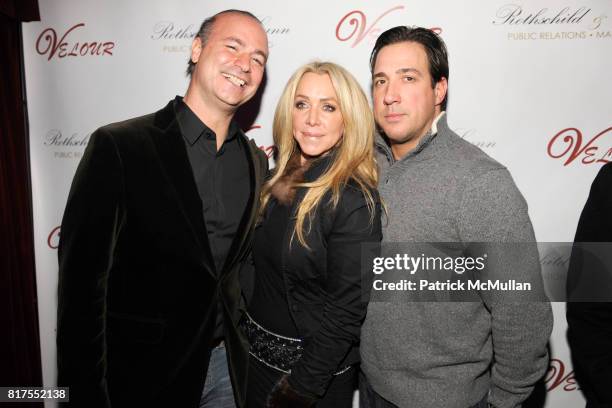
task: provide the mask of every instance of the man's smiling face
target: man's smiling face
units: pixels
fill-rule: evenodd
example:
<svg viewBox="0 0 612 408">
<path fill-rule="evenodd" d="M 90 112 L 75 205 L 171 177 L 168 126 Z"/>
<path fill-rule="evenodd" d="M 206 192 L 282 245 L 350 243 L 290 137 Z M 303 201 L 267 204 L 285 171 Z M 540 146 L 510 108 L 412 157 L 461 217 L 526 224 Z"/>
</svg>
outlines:
<svg viewBox="0 0 612 408">
<path fill-rule="evenodd" d="M 192 61 L 196 64 L 192 74 L 192 82 L 199 97 L 206 106 L 225 111 L 234 111 L 241 105 L 249 100 L 256 92 L 262 80 L 268 53 L 268 45 L 266 33 L 260 23 L 251 17 L 237 13 L 228 13 L 217 16 L 204 45 L 199 37 L 195 39 L 192 46 Z"/>
</svg>

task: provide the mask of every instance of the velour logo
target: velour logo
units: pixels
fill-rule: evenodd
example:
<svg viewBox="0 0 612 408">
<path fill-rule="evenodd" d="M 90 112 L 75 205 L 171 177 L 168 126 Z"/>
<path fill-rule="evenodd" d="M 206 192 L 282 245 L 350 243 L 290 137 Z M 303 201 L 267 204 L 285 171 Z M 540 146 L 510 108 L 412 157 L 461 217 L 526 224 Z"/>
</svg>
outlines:
<svg viewBox="0 0 612 408">
<path fill-rule="evenodd" d="M 588 141 L 584 140 L 582 132 L 576 128 L 567 128 L 560 131 L 552 137 L 547 146 L 547 152 L 550 157 L 554 159 L 565 159 L 563 166 L 568 165 L 580 158 L 579 162 L 586 165 L 596 163 L 607 163 L 612 161 L 612 146 L 607 149 L 597 144 L 602 142 L 602 136 L 608 135 L 612 135 L 612 127 L 609 127 L 594 136 Z"/>
<path fill-rule="evenodd" d="M 277 149 L 276 146 L 272 145 L 268 146 L 261 145 L 259 148 L 264 151 L 268 158 L 268 159 L 273 157 L 275 154 Z"/>
<path fill-rule="evenodd" d="M 60 226 L 55 226 L 51 231 L 48 236 L 47 241 L 49 248 L 53 249 L 57 249 L 59 245 L 60 233 Z"/>
<path fill-rule="evenodd" d="M 335 35 L 338 40 L 344 42 L 354 39 L 350 47 L 353 48 L 360 44 L 367 37 L 370 43 L 374 43 L 382 31 L 377 25 L 379 21 L 391 13 L 396 11 L 403 10 L 405 6 L 395 6 L 382 13 L 368 27 L 366 14 L 362 11 L 358 10 L 354 10 L 348 13 L 341 18 L 336 27 Z M 433 27 L 429 29 L 439 35 L 442 31 L 442 27 Z M 347 34 L 345 33 L 351 31 Z"/>
<path fill-rule="evenodd" d="M 259 145 L 258 147 L 265 153 L 268 158 L 268 159 L 273 158 L 277 150 L 276 146 L 272 145 L 267 146 L 263 145 Z M 260 129 L 263 127 L 260 125 L 254 124 L 245 131 L 246 134 L 246 132 L 250 132 L 253 130 Z"/>
<path fill-rule="evenodd" d="M 374 20 L 371 25 L 367 27 L 367 18 L 364 12 L 357 10 L 353 10 L 340 19 L 336 27 L 336 38 L 342 42 L 354 39 L 350 47 L 353 48 L 359 44 L 364 38 L 369 37 L 373 42 L 377 38 L 381 31 L 376 25 L 379 21 L 392 12 L 404 9 L 404 6 L 396 6 L 384 12 Z M 344 36 L 341 32 L 345 32 L 346 27 L 353 27 L 349 34 Z"/>
<path fill-rule="evenodd" d="M 85 27 L 85 23 L 79 23 L 69 28 L 60 38 L 54 28 L 46 28 L 38 37 L 36 44 L 36 51 L 41 55 L 46 55 L 49 62 L 54 56 L 59 59 L 67 57 L 106 56 L 112 56 L 115 46 L 115 42 L 107 41 L 93 41 L 89 42 L 75 41 L 73 39 L 76 31 Z"/>
<path fill-rule="evenodd" d="M 574 371 L 566 372 L 565 363 L 559 359 L 551 359 L 550 365 L 547 373 L 544 379 L 545 386 L 547 391 L 550 392 L 556 389 L 568 392 L 579 390 L 579 388 L 575 378 Z"/>
</svg>

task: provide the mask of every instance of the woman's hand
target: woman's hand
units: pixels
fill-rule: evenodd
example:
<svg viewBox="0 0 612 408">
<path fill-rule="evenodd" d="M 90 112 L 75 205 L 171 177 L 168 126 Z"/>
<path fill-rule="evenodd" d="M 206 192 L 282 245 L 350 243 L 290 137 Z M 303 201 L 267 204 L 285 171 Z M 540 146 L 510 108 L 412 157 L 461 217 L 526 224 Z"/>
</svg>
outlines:
<svg viewBox="0 0 612 408">
<path fill-rule="evenodd" d="M 317 399 L 304 394 L 300 392 L 291 386 L 288 381 L 288 375 L 284 375 L 276 384 L 268 396 L 267 403 L 267 408 L 307 408 L 312 407 L 316 403 Z"/>
</svg>

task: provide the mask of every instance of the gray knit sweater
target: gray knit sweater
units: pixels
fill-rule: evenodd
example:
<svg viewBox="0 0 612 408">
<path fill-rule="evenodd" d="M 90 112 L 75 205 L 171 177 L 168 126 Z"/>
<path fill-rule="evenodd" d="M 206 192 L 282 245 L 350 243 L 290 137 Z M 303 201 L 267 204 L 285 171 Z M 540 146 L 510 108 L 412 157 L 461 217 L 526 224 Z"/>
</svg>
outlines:
<svg viewBox="0 0 612 408">
<path fill-rule="evenodd" d="M 552 314 L 549 302 L 504 302 L 493 295 L 483 296 L 481 301 L 469 303 L 381 302 L 374 290 L 362 331 L 361 346 L 362 368 L 374 390 L 386 399 L 400 407 L 430 408 L 469 408 L 488 394 L 488 402 L 499 408 L 518 407 L 528 397 L 536 381 L 542 377 L 548 366 L 547 344 L 552 328 Z M 428 133 L 416 148 L 399 161 L 395 161 L 389 148 L 381 137 L 377 142 L 377 157 L 381 171 L 379 189 L 388 211 L 388 222 L 383 222 L 383 242 L 534 242 L 535 238 L 525 202 L 506 168 L 450 130 L 444 113 L 437 123 L 437 134 Z M 537 250 L 525 259 L 539 274 Z M 503 262 L 511 269 L 516 259 L 510 256 Z"/>
</svg>

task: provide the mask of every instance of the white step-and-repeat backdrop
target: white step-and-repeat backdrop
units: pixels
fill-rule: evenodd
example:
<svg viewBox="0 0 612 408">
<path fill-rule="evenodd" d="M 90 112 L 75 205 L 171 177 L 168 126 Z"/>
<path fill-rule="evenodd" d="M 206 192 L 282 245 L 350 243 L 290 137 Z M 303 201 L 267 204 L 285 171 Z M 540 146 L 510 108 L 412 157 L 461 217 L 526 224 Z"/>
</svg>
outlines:
<svg viewBox="0 0 612 408">
<path fill-rule="evenodd" d="M 290 74 L 302 64 L 315 59 L 335 61 L 349 69 L 367 90 L 370 86 L 368 59 L 375 39 L 383 30 L 398 25 L 418 25 L 437 30 L 446 41 L 450 56 L 450 99 L 447 117 L 452 128 L 508 167 L 527 200 L 538 241 L 571 241 L 592 180 L 603 163 L 612 160 L 612 119 L 610 74 L 612 70 L 612 3 L 608 0 L 475 0 L 467 2 L 414 0 L 344 1 L 311 0 L 306 2 L 263 0 L 255 2 L 223 1 L 107 0 L 103 1 L 39 0 L 42 21 L 23 25 L 33 190 L 36 262 L 44 385 L 55 384 L 55 345 L 58 229 L 72 178 L 90 134 L 101 125 L 156 111 L 176 95 L 183 95 L 188 83 L 184 73 L 192 39 L 203 19 L 225 8 L 249 9 L 261 19 L 269 35 L 270 55 L 261 106 L 249 135 L 270 152 L 272 143 L 271 122 L 276 102 Z M 574 379 L 565 334 L 564 303 L 554 303 L 555 326 L 551 342 L 552 357 L 550 370 L 545 379 L 546 407 L 581 407 L 584 403 Z M 568 261 L 562 256 L 542 253 L 543 264 L 562 270 Z"/>
</svg>

